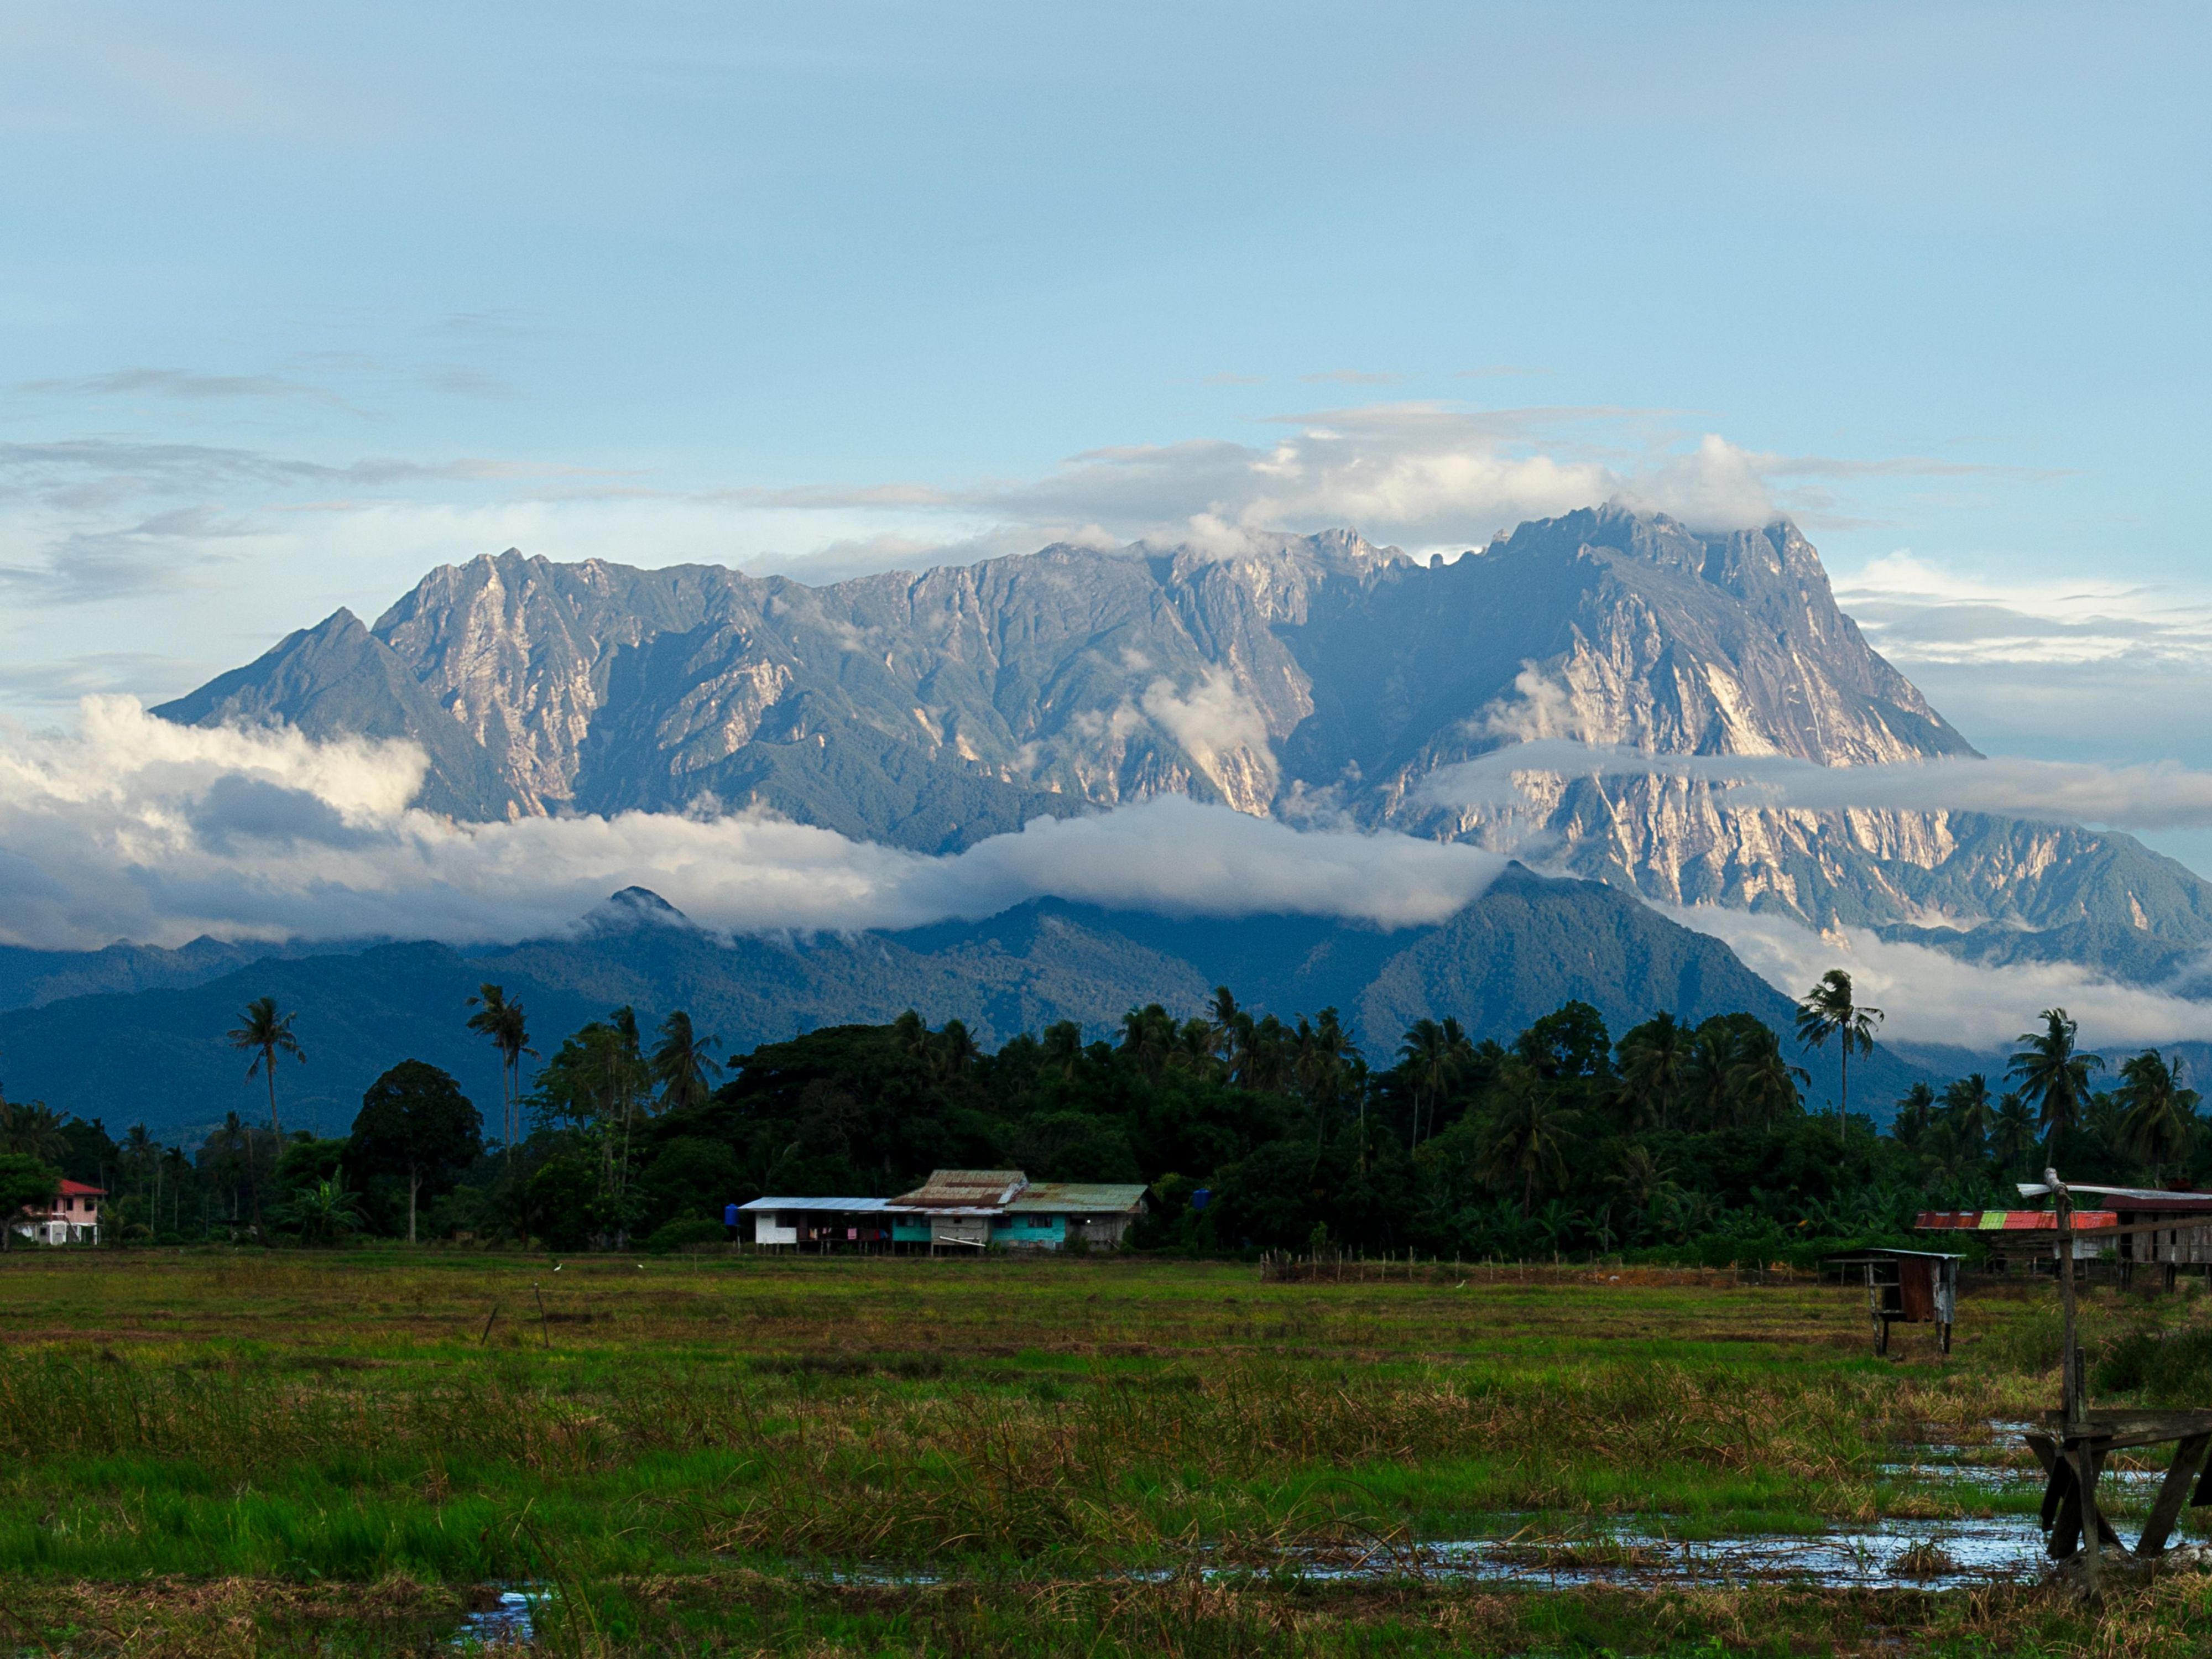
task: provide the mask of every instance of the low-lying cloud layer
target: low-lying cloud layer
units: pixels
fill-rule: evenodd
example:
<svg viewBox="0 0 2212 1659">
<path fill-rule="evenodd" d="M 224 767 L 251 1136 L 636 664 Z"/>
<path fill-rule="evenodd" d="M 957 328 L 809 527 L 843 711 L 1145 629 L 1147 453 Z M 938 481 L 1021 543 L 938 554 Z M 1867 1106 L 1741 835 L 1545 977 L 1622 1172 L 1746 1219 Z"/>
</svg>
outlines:
<svg viewBox="0 0 2212 1659">
<path fill-rule="evenodd" d="M 1082 818 L 1040 821 L 953 856 L 927 856 L 761 816 L 646 814 L 458 825 L 409 806 L 423 774 L 422 756 L 409 743 L 308 740 L 294 731 L 186 728 L 154 719 L 128 698 L 88 698 L 74 735 L 0 734 L 0 942 L 53 949 L 88 949 L 120 938 L 173 945 L 204 933 L 234 939 L 428 938 L 460 943 L 559 934 L 622 886 L 650 886 L 706 927 L 732 932 L 889 929 L 989 915 L 1038 896 L 1178 915 L 1311 914 L 1401 927 L 1439 921 L 1480 895 L 1504 866 L 1500 854 L 1391 834 L 1316 832 L 1174 796 Z M 1869 999 L 1890 1009 L 1890 1037 L 1987 1048 L 2008 1043 L 2041 1006 L 2067 1006 L 2094 1042 L 2125 1043 L 2212 1036 L 2212 1005 L 2109 982 L 2075 966 L 1987 968 L 1862 932 L 1824 937 L 1780 918 L 1704 907 L 1664 913 L 1727 943 L 1778 988 L 1795 995 L 1840 961 Z M 1606 753 L 1539 743 L 1507 752 L 1524 763 L 1542 757 L 1615 765 Z M 2124 791 L 2098 798 L 2118 811 Z"/>
<path fill-rule="evenodd" d="M 1516 778 L 1533 774 L 1571 778 L 1653 776 L 1692 780 L 1712 785 L 1722 805 L 1812 810 L 1966 811 L 2047 822 L 2070 822 L 2133 830 L 2212 826 L 2212 774 L 2165 763 L 2116 767 L 2004 757 L 1827 768 L 1790 757 L 1656 754 L 1546 737 L 1514 744 L 1469 761 L 1439 769 L 1422 784 L 1419 799 L 1438 805 L 1516 806 L 1522 797 Z"/>
<path fill-rule="evenodd" d="M 88 698 L 76 734 L 0 738 L 0 941 L 52 949 L 90 948 L 119 939 L 174 945 L 204 933 L 228 938 L 421 937 L 457 942 L 538 937 L 564 929 L 617 888 L 648 885 L 704 926 L 730 931 L 864 929 L 986 916 L 1036 896 L 1191 915 L 1292 913 L 1340 916 L 1395 927 L 1439 921 L 1480 893 L 1504 866 L 1498 854 L 1391 835 L 1316 833 L 1175 796 L 1087 818 L 1041 821 L 952 856 L 931 857 L 749 813 L 720 816 L 640 813 L 461 826 L 410 807 L 425 767 L 410 743 L 308 740 L 295 732 L 184 728 L 154 718 L 128 698 Z"/>
<path fill-rule="evenodd" d="M 1964 961 L 1928 946 L 1885 940 L 1864 929 L 1820 934 L 1784 917 L 1703 906 L 1654 906 L 1678 923 L 1724 941 L 1756 972 L 1788 995 L 1801 996 L 1829 969 L 1841 966 L 1851 973 L 1858 1000 L 1886 1010 L 1881 1036 L 1892 1040 L 1987 1050 L 2010 1048 L 2042 1008 L 2063 1007 L 2080 1022 L 2084 1046 L 2124 1046 L 2212 1038 L 2212 1003 L 2190 1000 L 2151 989 L 2117 984 L 2073 964 L 1986 965 Z M 1834 1082 L 1815 1076 L 1814 1093 Z"/>
</svg>

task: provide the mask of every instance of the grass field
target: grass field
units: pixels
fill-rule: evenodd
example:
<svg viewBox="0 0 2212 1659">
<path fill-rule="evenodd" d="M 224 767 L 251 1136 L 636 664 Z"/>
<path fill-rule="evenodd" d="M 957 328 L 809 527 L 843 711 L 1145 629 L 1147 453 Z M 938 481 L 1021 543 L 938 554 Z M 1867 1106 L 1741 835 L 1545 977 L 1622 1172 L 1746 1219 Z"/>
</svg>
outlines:
<svg viewBox="0 0 2212 1659">
<path fill-rule="evenodd" d="M 1557 1561 L 1618 1546 L 1620 1528 L 1677 1539 L 1820 1532 L 1883 1517 L 2009 1516 L 2032 1537 L 2032 1482 L 1959 1483 L 1899 1470 L 1897 1444 L 1943 1440 L 2007 1456 L 1988 1426 L 2040 1407 L 2051 1395 L 2049 1291 L 1970 1296 L 1956 1355 L 1939 1363 L 1917 1330 L 1896 1364 L 1867 1353 L 1863 1297 L 1831 1287 L 1664 1284 L 1591 1272 L 1400 1283 L 1264 1286 L 1249 1267 L 1104 1261 L 770 1260 L 714 1257 L 544 1259 L 391 1250 L 335 1254 L 14 1254 L 0 1262 L 0 1638 L 27 1652 L 404 1652 L 439 1650 L 497 1585 L 533 1588 L 537 1645 L 550 1651 L 958 1654 L 2201 1651 L 2212 1638 L 2212 1595 L 2191 1577 L 2114 1597 L 2099 1622 L 2034 1587 L 1871 1590 L 1752 1584 L 1480 1583 L 1424 1571 L 1413 1544 L 1510 1537 Z M 2197 1298 L 2126 1303 L 2093 1295 L 2093 1322 L 2185 1319 Z"/>
</svg>

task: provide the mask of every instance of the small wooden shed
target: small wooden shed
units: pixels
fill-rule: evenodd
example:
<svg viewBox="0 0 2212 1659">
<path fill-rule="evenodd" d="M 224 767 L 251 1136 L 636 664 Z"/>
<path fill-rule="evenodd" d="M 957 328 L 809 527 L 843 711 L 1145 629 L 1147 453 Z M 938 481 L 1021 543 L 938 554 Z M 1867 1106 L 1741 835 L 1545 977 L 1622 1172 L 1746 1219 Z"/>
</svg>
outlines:
<svg viewBox="0 0 2212 1659">
<path fill-rule="evenodd" d="M 1840 1270 L 1863 1269 L 1875 1353 L 1884 1356 L 1889 1350 L 1889 1327 L 1896 1322 L 1934 1324 L 1939 1354 L 1949 1353 L 1954 1319 L 1960 1255 L 1876 1247 L 1827 1260 Z"/>
</svg>

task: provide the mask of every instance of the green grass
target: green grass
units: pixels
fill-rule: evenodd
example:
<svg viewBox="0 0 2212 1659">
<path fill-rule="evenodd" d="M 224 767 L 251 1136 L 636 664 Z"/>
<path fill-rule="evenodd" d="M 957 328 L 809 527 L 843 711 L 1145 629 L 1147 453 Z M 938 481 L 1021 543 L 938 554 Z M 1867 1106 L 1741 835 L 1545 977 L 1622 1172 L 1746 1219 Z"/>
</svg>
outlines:
<svg viewBox="0 0 2212 1659">
<path fill-rule="evenodd" d="M 1559 1537 L 1656 1521 L 1677 1537 L 1807 1529 L 1885 1515 L 2021 1513 L 2033 1494 L 1976 1492 L 1884 1478 L 1889 1443 L 2036 1410 L 2049 1395 L 2037 1297 L 1970 1297 L 1958 1354 L 1940 1363 L 1913 1333 L 1899 1363 L 1867 1354 L 1861 1295 L 1806 1284 L 1729 1289 L 1562 1273 L 1550 1281 L 1263 1286 L 1251 1268 L 1183 1262 L 672 1259 L 549 1261 L 391 1250 L 330 1255 L 16 1253 L 0 1265 L 0 1637 L 135 1652 L 236 1626 L 267 1652 L 325 1639 L 397 1652 L 451 1628 L 475 1586 L 518 1579 L 567 1586 L 544 1643 L 586 1650 L 1185 1652 L 1659 1651 L 1680 1644 L 1820 1651 L 1866 1638 L 1860 1597 L 1763 1591 L 1575 1591 L 1319 1584 L 1281 1577 L 1285 1548 L 1536 1531 Z M 1881 1596 L 1875 1626 L 1932 1650 L 1999 1629 L 2012 1645 L 2078 1617 L 2028 1592 Z M 1198 1547 L 1260 1575 L 1235 1585 L 1190 1577 Z M 2201 1626 L 2166 1588 L 2155 1629 Z"/>
</svg>

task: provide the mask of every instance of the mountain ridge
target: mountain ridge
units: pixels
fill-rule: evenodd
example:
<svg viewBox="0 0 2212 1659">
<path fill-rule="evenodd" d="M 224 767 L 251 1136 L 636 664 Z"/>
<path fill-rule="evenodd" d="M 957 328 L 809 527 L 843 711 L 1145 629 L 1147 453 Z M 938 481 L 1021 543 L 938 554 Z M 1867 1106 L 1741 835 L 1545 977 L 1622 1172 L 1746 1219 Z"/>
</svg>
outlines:
<svg viewBox="0 0 2212 1659">
<path fill-rule="evenodd" d="M 0 1013 L 9 1093 L 121 1127 L 140 1120 L 163 1135 L 265 1111 L 265 1097 L 224 1036 L 246 1000 L 271 994 L 295 1019 L 308 1061 L 279 1069 L 285 1123 L 342 1133 L 373 1078 L 402 1058 L 422 1058 L 452 1072 L 479 1105 L 499 1096 L 497 1058 L 466 1026 L 469 996 L 489 980 L 526 1005 L 537 1047 L 550 1054 L 562 1035 L 628 1003 L 647 1027 L 678 1006 L 729 1048 L 744 1048 L 828 1024 L 887 1022 L 913 1006 L 934 1024 L 959 1017 L 986 1047 L 1068 1018 L 1107 1037 L 1130 1008 L 1158 1001 L 1180 1018 L 1198 1015 L 1215 984 L 1227 983 L 1249 1006 L 1289 1018 L 1333 1005 L 1379 1060 L 1417 1018 L 1458 1017 L 1475 1036 L 1506 1038 L 1571 998 L 1592 1003 L 1617 1033 L 1662 1007 L 1693 1020 L 1720 1012 L 1752 1012 L 1788 1037 L 1792 1006 L 1716 940 L 1678 927 L 1631 896 L 1598 884 L 1547 878 L 1516 866 L 1447 923 L 1394 933 L 1318 918 L 1261 917 L 1226 924 L 1037 900 L 978 922 L 803 939 L 720 936 L 690 925 L 656 896 L 602 907 L 568 935 L 467 954 L 432 943 L 378 944 L 337 955 L 267 957 L 186 987 L 73 996 Z M 1899 1091 L 1931 1074 L 1884 1049 L 1865 1068 L 1862 1108 L 1882 1112 Z M 1816 1073 L 1808 1104 L 1819 1110 L 1826 1085 Z M 106 1040 L 117 1029 L 137 1034 L 128 1046 Z"/>
<path fill-rule="evenodd" d="M 1533 738 L 1564 738 L 1657 753 L 1789 757 L 1836 766 L 1973 757 L 1976 751 L 1838 607 L 1817 552 L 1790 522 L 1702 534 L 1663 516 L 1604 507 L 1525 524 L 1455 561 L 1421 562 L 1346 531 L 1255 537 L 1231 549 L 1072 547 L 816 586 L 702 564 L 645 570 L 593 559 L 567 566 L 512 550 L 434 570 L 366 629 L 343 611 L 155 713 L 185 722 L 287 720 L 315 735 L 417 736 L 430 761 L 423 804 L 458 817 L 757 807 L 861 839 L 934 853 L 960 849 L 1041 815 L 1064 816 L 1176 792 L 1261 815 L 1472 842 L 1670 903 L 1779 910 L 1814 928 L 1869 926 L 1985 961 L 2034 955 L 2020 936 L 2120 976 L 2156 975 L 2212 942 L 2212 886 L 2124 836 L 1957 811 L 1808 811 L 1735 803 L 1705 779 L 1652 775 L 1524 778 L 1517 799 L 1458 804 L 1435 786 L 1442 770 Z"/>
</svg>

